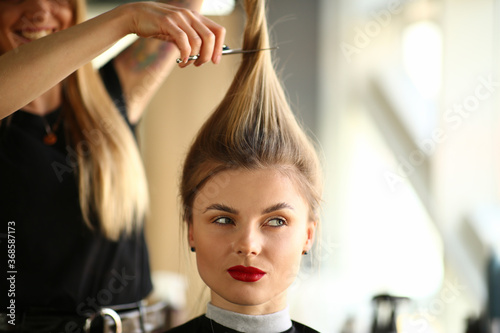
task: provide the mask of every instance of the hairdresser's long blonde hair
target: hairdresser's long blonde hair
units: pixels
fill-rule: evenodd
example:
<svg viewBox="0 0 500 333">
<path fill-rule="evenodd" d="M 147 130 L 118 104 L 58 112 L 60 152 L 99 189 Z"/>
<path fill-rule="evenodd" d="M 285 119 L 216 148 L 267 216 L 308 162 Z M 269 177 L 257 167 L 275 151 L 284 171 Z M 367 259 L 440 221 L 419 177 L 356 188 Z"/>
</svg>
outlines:
<svg viewBox="0 0 500 333">
<path fill-rule="evenodd" d="M 85 223 L 110 239 L 117 239 L 121 233 L 128 234 L 141 225 L 147 210 L 149 198 L 145 174 L 137 145 L 129 128 L 108 94 L 97 71 L 88 63 L 67 78 L 63 83 L 65 102 L 65 116 L 67 120 L 65 124 L 71 145 L 78 154 L 77 179 L 78 177 L 80 205 Z M 85 0 L 75 0 L 74 5 L 74 17 L 76 25 L 86 19 Z M 97 133 L 100 139 L 92 141 L 85 133 Z M 94 219 L 99 222 L 95 225 Z"/>
<path fill-rule="evenodd" d="M 274 68 L 269 51 L 244 54 L 238 71 L 225 97 L 208 120 L 203 125 L 189 151 L 184 164 L 180 189 L 184 221 L 190 224 L 192 217 L 192 206 L 197 193 L 209 177 L 223 170 L 241 168 L 252 169 L 270 167 L 284 167 L 292 171 L 301 186 L 302 191 L 310 206 L 311 219 L 316 221 L 321 195 L 321 175 L 318 157 L 312 144 L 298 124 L 290 108 Z M 244 4 L 247 17 L 244 34 L 243 49 L 260 49 L 269 47 L 269 39 L 265 13 L 265 0 L 245 0 Z"/>
</svg>

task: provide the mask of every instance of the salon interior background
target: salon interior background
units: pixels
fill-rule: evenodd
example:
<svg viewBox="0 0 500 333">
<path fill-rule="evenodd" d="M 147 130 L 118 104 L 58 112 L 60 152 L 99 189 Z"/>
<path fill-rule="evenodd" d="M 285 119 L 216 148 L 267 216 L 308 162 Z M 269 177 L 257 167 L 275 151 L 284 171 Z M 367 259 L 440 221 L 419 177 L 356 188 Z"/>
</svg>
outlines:
<svg viewBox="0 0 500 333">
<path fill-rule="evenodd" d="M 500 0 L 416 0 L 400 1 L 378 0 L 271 0 L 268 6 L 274 40 L 279 47 L 275 54 L 291 101 L 299 117 L 319 143 L 324 157 L 326 179 L 321 241 L 312 256 L 313 262 L 306 262 L 292 289 L 290 304 L 292 317 L 324 332 L 369 332 L 374 315 L 373 295 L 386 293 L 410 297 L 399 309 L 398 326 L 400 332 L 465 332 L 466 318 L 479 316 L 486 308 L 499 320 L 499 264 L 492 264 L 493 253 L 499 254 L 500 234 L 499 132 L 500 78 Z M 185 242 L 179 242 L 179 214 L 176 187 L 182 158 L 197 129 L 222 96 L 234 74 L 238 57 L 224 57 L 220 66 L 206 65 L 202 68 L 175 69 L 153 101 L 139 128 L 140 141 L 151 189 L 152 211 L 147 226 L 157 295 L 171 301 L 188 318 L 204 310 L 199 301 L 199 288 L 184 289 L 187 284 L 201 286 Z M 229 0 L 206 0 L 205 13 L 228 28 L 227 45 L 239 48 L 242 25 L 242 11 Z M 90 16 L 117 4 L 94 0 L 91 4 Z M 488 285 L 488 266 L 497 275 Z M 378 314 L 382 322 L 386 314 L 382 309 Z"/>
</svg>

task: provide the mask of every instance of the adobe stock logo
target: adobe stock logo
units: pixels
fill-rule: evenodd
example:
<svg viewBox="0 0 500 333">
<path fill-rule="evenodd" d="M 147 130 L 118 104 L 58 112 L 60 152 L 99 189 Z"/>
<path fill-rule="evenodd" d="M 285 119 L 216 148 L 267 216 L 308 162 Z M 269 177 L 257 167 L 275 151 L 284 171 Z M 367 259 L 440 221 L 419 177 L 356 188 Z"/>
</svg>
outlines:
<svg viewBox="0 0 500 333">
<path fill-rule="evenodd" d="M 402 4 L 400 0 L 390 1 L 385 9 L 377 11 L 372 11 L 370 15 L 373 18 L 362 27 L 355 27 L 354 29 L 355 35 L 351 43 L 343 42 L 339 45 L 341 50 L 348 63 L 351 63 L 353 56 L 360 54 L 362 49 L 364 49 L 370 45 L 373 39 L 380 35 L 380 34 L 385 27 L 389 26 L 392 21 L 392 16 L 402 13 Z"/>
<path fill-rule="evenodd" d="M 435 323 L 439 321 L 439 317 L 443 315 L 451 305 L 459 299 L 468 288 L 457 280 L 453 281 L 445 281 L 441 290 L 440 293 L 424 306 L 420 307 L 416 313 L 404 316 L 403 320 L 404 324 L 405 332 L 420 333 L 429 332 Z"/>
<path fill-rule="evenodd" d="M 78 161 L 79 157 L 87 157 L 92 153 L 92 149 L 103 143 L 104 137 L 103 133 L 113 133 L 115 129 L 113 123 L 107 119 L 102 118 L 98 127 L 90 130 L 83 130 L 83 134 L 86 139 L 79 141 L 74 149 L 69 143 L 66 147 L 67 156 L 66 154 L 65 164 L 58 161 L 52 161 L 51 166 L 59 182 L 64 182 L 63 174 L 67 173 L 73 173 L 78 166 Z"/>
<path fill-rule="evenodd" d="M 127 287 L 130 282 L 135 280 L 136 276 L 133 274 L 129 275 L 125 270 L 125 268 L 122 268 L 121 272 L 114 269 L 111 272 L 112 277 L 110 278 L 107 286 L 103 288 L 97 293 L 95 297 L 87 297 L 85 302 L 80 303 L 77 307 L 76 311 L 79 315 L 84 316 L 89 313 L 98 312 L 102 306 L 112 304 L 115 295 L 120 294 Z"/>
<path fill-rule="evenodd" d="M 90 317 L 92 314 L 97 313 L 104 307 L 113 303 L 114 296 L 123 292 L 130 282 L 135 280 L 136 276 L 134 274 L 130 275 L 127 272 L 124 266 L 120 271 L 113 269 L 107 286 L 98 291 L 94 298 L 89 296 L 83 301 L 77 305 L 76 312 L 79 316 L 86 317 Z M 82 333 L 86 332 L 76 321 L 68 321 L 64 326 L 64 331 L 50 331 L 54 333 Z"/>
<path fill-rule="evenodd" d="M 500 82 L 494 80 L 491 74 L 487 77 L 478 77 L 478 83 L 471 94 L 462 99 L 462 101 L 454 104 L 443 112 L 443 126 L 435 128 L 427 139 L 420 142 L 419 148 L 415 149 L 409 153 L 407 157 L 401 156 L 397 156 L 398 164 L 395 171 L 385 171 L 384 176 L 385 180 L 392 192 L 396 191 L 398 185 L 402 183 L 416 172 L 416 168 L 420 167 L 428 158 L 434 154 L 439 144 L 441 144 L 449 139 L 449 133 L 453 131 L 457 131 L 467 119 L 477 111 L 482 103 L 492 97 L 500 85 Z"/>
</svg>

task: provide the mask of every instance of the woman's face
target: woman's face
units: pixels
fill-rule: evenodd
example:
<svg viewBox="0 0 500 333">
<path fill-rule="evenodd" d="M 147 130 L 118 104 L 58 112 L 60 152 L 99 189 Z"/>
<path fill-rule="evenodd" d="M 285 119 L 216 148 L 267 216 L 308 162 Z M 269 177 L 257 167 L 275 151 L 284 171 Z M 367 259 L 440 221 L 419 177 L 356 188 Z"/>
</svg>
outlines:
<svg viewBox="0 0 500 333">
<path fill-rule="evenodd" d="M 261 170 L 239 170 L 221 172 L 210 179 L 197 194 L 193 204 L 193 220 L 189 227 L 189 238 L 190 246 L 195 247 L 198 269 L 201 277 L 211 290 L 212 304 L 219 307 L 236 312 L 250 314 L 262 314 L 280 311 L 286 307 L 286 291 L 298 273 L 302 252 L 310 249 L 313 241 L 316 223 L 309 221 L 309 207 L 292 179 L 276 169 L 269 168 Z"/>
<path fill-rule="evenodd" d="M 21 45 L 50 34 L 64 29 L 70 26 L 73 20 L 72 7 L 72 2 L 69 0 L 0 0 L 0 55 Z"/>
</svg>

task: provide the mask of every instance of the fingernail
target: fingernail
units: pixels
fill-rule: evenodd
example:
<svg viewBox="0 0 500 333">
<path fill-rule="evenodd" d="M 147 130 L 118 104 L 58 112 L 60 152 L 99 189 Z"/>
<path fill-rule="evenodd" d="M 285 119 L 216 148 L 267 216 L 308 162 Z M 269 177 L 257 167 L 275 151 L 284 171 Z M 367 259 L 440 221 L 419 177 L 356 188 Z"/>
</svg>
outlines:
<svg viewBox="0 0 500 333">
<path fill-rule="evenodd" d="M 189 60 L 189 57 L 187 57 L 184 59 L 184 63 L 187 64 Z"/>
<path fill-rule="evenodd" d="M 221 59 L 222 54 L 220 53 L 216 56 L 215 61 L 214 63 L 216 64 L 220 64 L 219 63 Z"/>
</svg>

